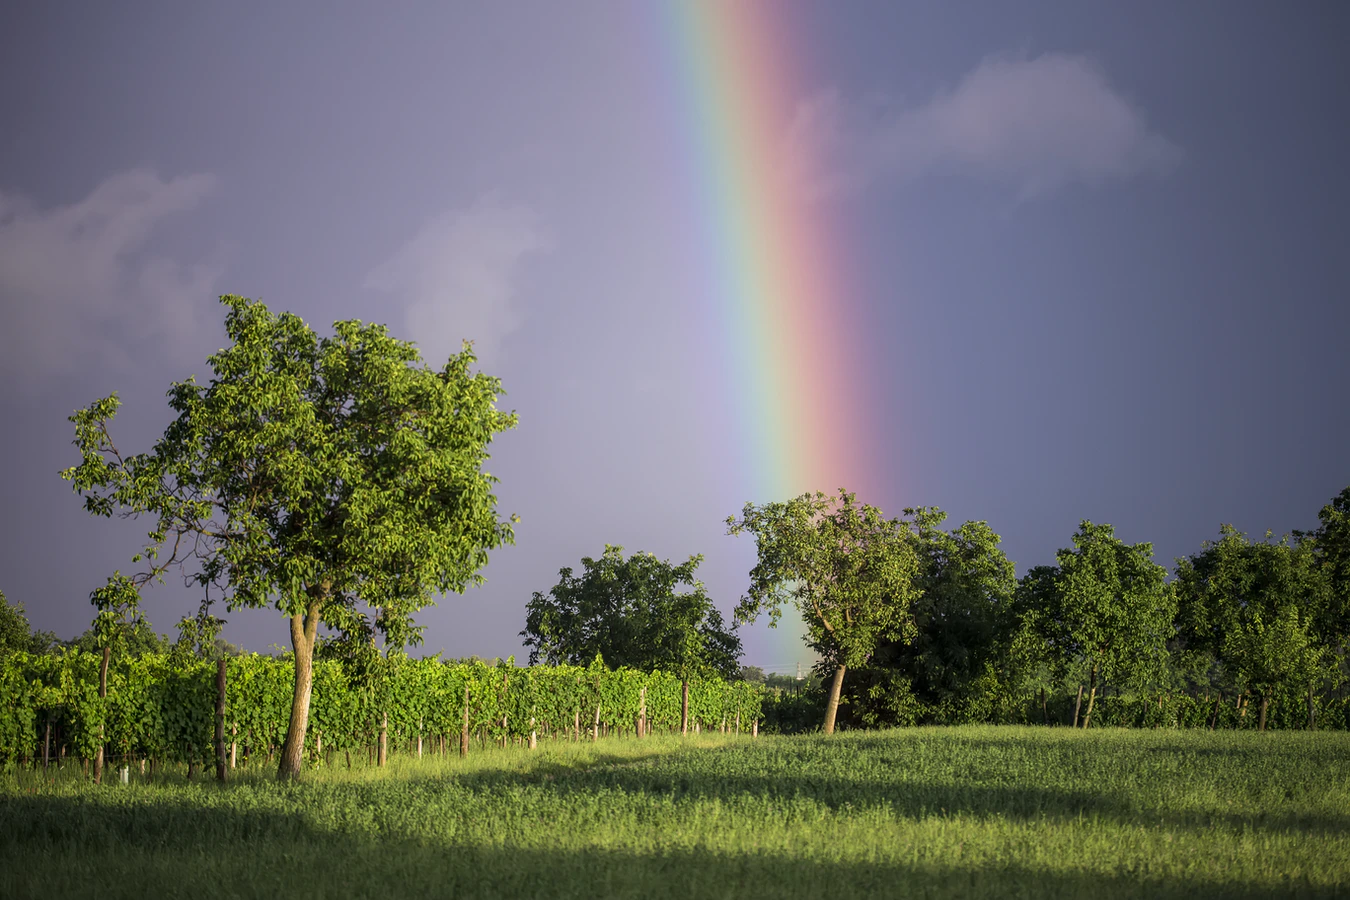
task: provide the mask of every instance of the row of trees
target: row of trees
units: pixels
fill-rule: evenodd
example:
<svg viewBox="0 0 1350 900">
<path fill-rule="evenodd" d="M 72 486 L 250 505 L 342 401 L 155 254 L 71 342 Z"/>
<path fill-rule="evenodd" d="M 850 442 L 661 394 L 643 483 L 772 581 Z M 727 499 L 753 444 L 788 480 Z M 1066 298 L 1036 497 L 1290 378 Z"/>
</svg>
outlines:
<svg viewBox="0 0 1350 900">
<path fill-rule="evenodd" d="M 1321 510 L 1316 530 L 1254 540 L 1227 525 L 1196 554 L 1177 561 L 1174 578 L 1154 560 L 1150 543 L 1125 544 L 1108 525 L 1084 521 L 1054 565 L 1033 567 L 1019 580 L 988 524 L 975 521 L 944 531 L 944 513 L 934 508 L 905 509 L 903 519 L 889 519 L 843 490 L 835 497 L 812 493 L 787 502 L 746 507 L 741 517 L 727 520 L 731 533 L 750 533 L 757 539 L 758 561 L 736 615 L 745 622 L 765 613 L 775 619 L 789 601 L 800 610 L 830 686 L 824 705 L 824 731 L 833 731 L 842 702 L 852 725 L 930 722 L 1051 720 L 1050 707 L 1072 697 L 1071 725 L 1089 727 L 1104 691 L 1167 711 L 1184 697 L 1193 709 L 1213 703 L 1212 726 L 1226 695 L 1244 718 L 1249 701 L 1257 703 L 1256 726 L 1264 730 L 1273 698 L 1299 696 L 1306 700 L 1306 725 L 1315 726 L 1320 705 L 1345 698 L 1331 694 L 1345 682 L 1350 635 L 1350 491 L 1349 487 Z"/>
<path fill-rule="evenodd" d="M 832 733 L 840 719 L 854 726 L 991 721 L 1043 722 L 1088 727 L 1104 713 L 1111 724 L 1252 722 L 1264 731 L 1273 700 L 1302 698 L 1308 728 L 1323 710 L 1334 724 L 1345 725 L 1345 697 L 1333 694 L 1345 681 L 1350 629 L 1350 491 L 1349 487 L 1322 510 L 1316 530 L 1256 541 L 1226 525 L 1193 556 L 1178 560 L 1174 574 L 1154 561 L 1150 543 L 1126 544 L 1109 525 L 1084 521 L 1052 565 L 1033 567 L 1020 580 L 987 522 L 969 522 L 947 531 L 943 511 L 929 507 L 906 509 L 902 518 L 888 518 L 847 491 L 807 494 L 785 502 L 748 506 L 726 521 L 731 534 L 752 534 L 759 554 L 746 591 L 728 628 L 695 575 L 697 556 L 680 565 L 608 545 L 602 557 L 582 559 L 582 575 L 563 568 L 558 585 L 529 601 L 524 639 L 534 661 L 583 663 L 598 653 L 644 671 L 732 673 L 740 652 L 737 625 L 765 616 L 775 625 L 788 605 L 798 608 L 819 661 L 815 674 L 827 688 L 820 697 L 823 731 Z M 794 697 L 783 721 L 798 721 L 817 691 Z M 1284 722 L 1298 721 L 1291 702 L 1283 703 Z"/>
<path fill-rule="evenodd" d="M 392 337 L 383 326 L 342 320 L 323 338 L 297 317 L 242 297 L 223 296 L 228 346 L 209 357 L 210 383 L 176 382 L 167 393 L 175 418 L 149 452 L 121 453 L 109 430 L 120 401 L 113 393 L 72 415 L 80 462 L 62 472 L 94 516 L 147 517 L 151 523 L 135 574 L 115 573 L 90 596 L 96 607 L 93 640 L 104 649 L 102 683 L 117 636 L 137 631 L 140 590 L 175 570 L 204 594 L 197 616 L 185 619 L 190 643 L 209 647 L 220 624 L 212 608 L 273 607 L 287 622 L 294 673 L 290 717 L 278 771 L 286 779 L 300 773 L 318 648 L 360 664 L 377 642 L 399 649 L 421 642 L 414 615 L 438 595 L 481 582 L 489 551 L 513 540 L 514 517 L 499 517 L 486 452 L 495 435 L 516 426 L 516 415 L 498 410 L 500 380 L 477 371 L 470 344 L 436 370 L 423 363 L 415 345 Z M 1023 695 L 1031 683 L 1086 670 L 1088 722 L 1101 686 L 1157 679 L 1161 660 L 1269 704 L 1273 685 L 1308 679 L 1312 693 L 1338 677 L 1347 626 L 1345 493 L 1317 531 L 1281 542 L 1254 543 L 1228 530 L 1168 581 L 1146 545 L 1123 546 L 1107 527 L 1085 523 L 1054 566 L 1034 569 L 1019 582 L 983 522 L 944 533 L 940 511 L 917 508 L 894 520 L 842 491 L 747 507 L 728 529 L 755 537 L 759 558 L 735 615 L 738 622 L 777 617 L 789 602 L 800 608 L 830 684 L 823 727 L 832 732 L 843 701 L 859 722 L 899 721 L 903 684 L 922 710 L 974 710 Z M 584 661 L 600 646 L 581 626 L 596 617 L 627 622 L 612 661 L 684 673 L 723 671 L 740 647 L 692 575 L 697 558 L 679 568 L 614 549 L 530 604 L 526 644 L 545 658 Z M 592 586 L 617 583 L 614 609 L 583 608 Z M 876 680 L 864 696 L 844 687 L 850 670 Z"/>
</svg>

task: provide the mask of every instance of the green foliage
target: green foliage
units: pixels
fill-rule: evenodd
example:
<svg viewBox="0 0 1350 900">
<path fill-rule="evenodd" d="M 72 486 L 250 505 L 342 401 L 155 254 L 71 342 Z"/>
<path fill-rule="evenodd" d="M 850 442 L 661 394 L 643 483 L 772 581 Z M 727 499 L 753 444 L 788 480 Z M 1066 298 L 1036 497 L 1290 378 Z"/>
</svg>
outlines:
<svg viewBox="0 0 1350 900">
<path fill-rule="evenodd" d="M 1350 649 L 1350 487 L 1346 487 L 1319 511 L 1319 527 L 1310 534 L 1295 533 L 1301 544 L 1311 549 L 1317 566 L 1324 581 L 1325 594 L 1320 608 L 1314 611 L 1314 624 L 1322 645 L 1333 649 L 1343 657 Z"/>
<path fill-rule="evenodd" d="M 1182 604 L 1179 618 L 1183 639 L 1191 651 L 1209 654 L 1234 685 L 1267 697 L 1281 685 L 1294 684 L 1305 688 L 1337 679 L 1336 637 L 1317 628 L 1335 619 L 1324 615 L 1330 604 L 1327 574 L 1310 542 L 1273 541 L 1268 533 L 1264 541 L 1254 542 L 1231 526 L 1224 525 L 1219 540 L 1207 543 L 1200 554 L 1178 561 L 1177 577 Z"/>
<path fill-rule="evenodd" d="M 497 663 L 445 663 L 433 658 L 414 660 L 398 655 L 380 661 L 372 677 L 354 678 L 339 661 L 322 660 L 315 662 L 311 733 L 306 745 L 312 753 L 321 738 L 325 750 L 363 749 L 374 743 L 380 723 L 386 714 L 391 742 L 460 734 L 467 686 L 471 731 L 493 740 L 524 737 L 534 730 L 544 739 L 565 737 L 579 720 L 583 729 L 593 726 L 598 706 L 602 727 L 631 730 L 638 715 L 643 687 L 648 720 L 655 729 L 677 729 L 680 721 L 680 680 L 674 674 L 575 666 L 516 668 L 511 660 Z M 50 721 L 75 755 L 93 756 L 102 724 L 111 755 L 199 762 L 211 759 L 214 724 L 216 664 L 183 652 L 137 656 L 113 655 L 106 700 L 97 696 L 100 655 L 76 650 L 63 654 L 8 653 L 0 661 L 0 684 L 7 702 L 0 710 L 0 765 L 40 756 L 45 724 Z M 286 737 L 295 679 L 292 661 L 250 654 L 227 659 L 226 732 L 244 756 L 271 755 Z M 707 730 L 747 730 L 762 714 L 762 688 L 745 682 L 705 677 L 691 680 L 691 719 Z"/>
<path fill-rule="evenodd" d="M 4 593 L 0 590 L 0 655 L 13 652 L 43 653 L 58 642 L 55 635 L 50 632 L 33 630 L 28 620 L 22 603 L 10 603 Z"/>
<path fill-rule="evenodd" d="M 133 656 L 168 652 L 171 646 L 167 637 L 154 631 L 149 622 L 141 618 L 133 622 L 115 622 L 104 628 L 101 638 L 97 624 L 71 640 L 61 645 L 68 649 L 75 649 L 92 654 L 100 654 L 106 640 L 113 649 L 115 655 L 127 654 Z"/>
<path fill-rule="evenodd" d="M 1012 623 L 1011 601 L 1017 585 L 1014 566 L 999 547 L 1000 538 L 985 522 L 968 522 L 948 533 L 941 528 L 946 514 L 934 507 L 904 510 L 919 560 L 913 605 L 914 632 L 912 640 L 883 639 L 866 667 L 855 671 L 845 697 L 850 720 L 873 727 L 931 722 L 953 723 L 987 721 L 992 717 L 987 698 L 997 690 L 983 683 L 997 660 Z"/>
<path fill-rule="evenodd" d="M 1165 568 L 1152 562 L 1152 544 L 1127 545 L 1114 535 L 1112 527 L 1084 521 L 1073 538 L 1074 548 L 1058 551 L 1056 567 L 1033 569 L 1022 582 L 1017 604 L 1023 621 L 1044 643 L 1049 663 L 1061 676 L 1077 666 L 1085 667 L 1095 686 L 1097 679 L 1137 684 L 1158 676 L 1166 664 L 1166 646 L 1174 631 L 1176 599 Z"/>
<path fill-rule="evenodd" d="M 468 344 L 438 371 L 423 365 L 415 345 L 392 338 L 384 327 L 352 320 L 334 323 L 335 336 L 321 338 L 295 314 L 273 314 L 262 303 L 225 295 L 227 346 L 208 358 L 213 378 L 204 386 L 191 379 L 173 384 L 167 396 L 176 417 L 150 452 L 124 457 L 110 438 L 109 425 L 120 403 L 114 393 L 71 416 L 82 461 L 63 472 L 93 515 L 148 516 L 153 523 L 142 555 L 148 568 L 130 577 L 117 573 L 92 597 L 100 610 L 95 629 L 101 641 L 115 633 L 118 622 L 135 620 L 140 588 L 178 565 L 203 588 L 202 613 L 184 645 L 202 646 L 202 636 L 219 622 L 209 612 L 213 600 L 223 600 L 228 609 L 273 607 L 287 617 L 299 685 L 293 696 L 292 730 L 279 772 L 284 778 L 298 773 L 311 693 L 306 683 L 320 623 L 344 636 L 382 632 L 387 645 L 401 648 L 421 641 L 413 616 L 439 592 L 460 591 L 481 581 L 489 550 L 513 540 L 512 522 L 497 519 L 494 477 L 482 469 L 492 437 L 516 424 L 516 417 L 495 408 L 502 388 L 498 379 L 471 371 L 476 360 Z"/>
<path fill-rule="evenodd" d="M 93 515 L 148 515 L 154 522 L 143 557 L 151 566 L 137 576 L 113 576 L 104 592 L 104 606 L 126 605 L 132 593 L 173 565 L 197 561 L 196 580 L 207 590 L 215 589 L 229 608 L 274 606 L 285 616 L 308 615 L 315 606 L 324 624 L 344 632 L 357 626 L 359 599 L 377 610 L 374 626 L 399 647 L 415 641 L 419 633 L 410 616 L 437 592 L 459 591 L 480 581 L 488 550 L 513 539 L 511 523 L 497 520 L 492 476 L 481 470 L 491 438 L 517 421 L 494 407 L 501 390 L 498 379 L 469 371 L 476 359 L 467 347 L 437 371 L 421 365 L 415 345 L 390 337 L 383 326 L 345 320 L 334 325 L 336 336 L 320 338 L 299 318 L 240 297 L 224 296 L 229 346 L 208 358 L 214 376 L 207 386 L 190 379 L 171 386 L 168 403 L 177 416 L 150 453 L 122 456 L 107 429 L 120 403 L 113 394 L 72 415 L 82 462 L 64 472 Z"/>
<path fill-rule="evenodd" d="M 899 521 L 885 519 L 879 508 L 857 503 L 855 495 L 841 489 L 836 499 L 821 493 L 803 495 L 786 502 L 745 505 L 740 519 L 728 517 L 729 534 L 751 533 L 757 541 L 758 559 L 750 574 L 751 585 L 737 608 L 737 619 L 749 622 L 767 613 L 775 625 L 789 602 L 800 611 L 807 626 L 808 644 L 822 656 L 824 668 L 861 665 L 874 653 L 881 640 L 912 637 L 914 629 L 910 606 L 914 597 L 918 558 Z"/>
<path fill-rule="evenodd" d="M 648 671 L 663 670 L 685 677 L 711 672 L 728 679 L 737 677 L 741 646 L 734 623 L 729 629 L 694 573 L 703 557 L 695 556 L 678 566 L 641 551 L 625 558 L 622 547 L 607 545 L 600 559 L 582 558 L 583 574 L 576 576 L 571 568 L 560 569 L 560 580 L 547 595 L 536 592 L 528 603 L 524 645 L 531 648 L 530 662 L 584 664 L 600 655 L 611 665 Z"/>
</svg>

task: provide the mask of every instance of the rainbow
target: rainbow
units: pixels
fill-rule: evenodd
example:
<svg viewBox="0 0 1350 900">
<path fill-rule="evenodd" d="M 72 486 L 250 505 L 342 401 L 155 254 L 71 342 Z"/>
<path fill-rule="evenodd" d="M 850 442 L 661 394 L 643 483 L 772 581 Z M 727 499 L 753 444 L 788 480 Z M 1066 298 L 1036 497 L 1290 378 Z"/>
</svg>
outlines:
<svg viewBox="0 0 1350 900">
<path fill-rule="evenodd" d="M 811 187 L 788 163 L 788 131 L 810 86 L 800 83 L 802 53 L 793 44 L 781 5 L 765 0 L 660 0 L 667 72 L 673 75 L 689 178 L 696 201 L 692 214 L 701 233 L 700 255 L 707 261 L 709 305 L 734 391 L 732 417 L 741 425 L 742 473 L 752 501 L 784 500 L 807 491 L 849 488 L 866 500 L 881 486 L 873 453 L 876 411 L 868 392 L 862 335 L 867 332 L 848 275 L 842 232 Z M 802 655 L 800 622 L 785 620 L 774 635 L 779 651 Z"/>
</svg>

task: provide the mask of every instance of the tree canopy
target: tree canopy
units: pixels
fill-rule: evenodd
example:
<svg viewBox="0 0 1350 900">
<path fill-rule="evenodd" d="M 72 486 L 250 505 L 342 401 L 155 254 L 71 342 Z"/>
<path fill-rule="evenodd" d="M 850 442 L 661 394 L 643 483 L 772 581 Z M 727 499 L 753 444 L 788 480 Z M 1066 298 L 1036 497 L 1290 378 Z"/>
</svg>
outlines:
<svg viewBox="0 0 1350 900">
<path fill-rule="evenodd" d="M 1264 731 L 1267 707 L 1274 690 L 1283 683 L 1292 682 L 1310 686 L 1336 677 L 1335 637 L 1318 632 L 1319 617 L 1328 609 L 1331 587 L 1310 542 L 1293 542 L 1288 538 L 1253 541 L 1230 525 L 1224 525 L 1217 541 L 1208 542 L 1200 553 L 1178 561 L 1177 579 L 1182 602 L 1178 621 L 1184 638 L 1192 648 L 1208 654 L 1240 688 L 1250 688 L 1261 698 L 1260 727 Z"/>
<path fill-rule="evenodd" d="M 516 415 L 497 410 L 500 380 L 472 370 L 476 360 L 468 343 L 437 371 L 423 364 L 415 345 L 391 337 L 384 326 L 352 320 L 336 322 L 333 336 L 320 337 L 298 317 L 239 296 L 223 296 L 229 345 L 207 359 L 213 375 L 206 386 L 192 378 L 173 384 L 167 396 L 176 417 L 150 452 L 126 456 L 116 448 L 108 428 L 120 403 L 115 393 L 72 415 L 81 462 L 63 472 L 93 515 L 149 516 L 153 522 L 138 574 L 115 573 L 94 599 L 107 608 L 130 609 L 139 590 L 174 567 L 203 589 L 205 606 L 222 601 L 228 609 L 274 607 L 288 620 L 297 672 L 292 718 L 280 766 L 281 777 L 298 775 L 308 710 L 313 650 L 320 623 L 341 633 L 378 631 L 397 647 L 418 642 L 420 632 L 412 616 L 439 592 L 459 591 L 479 581 L 490 550 L 513 540 L 512 522 L 498 518 L 493 477 L 482 468 L 493 436 L 516 425 Z"/>
<path fill-rule="evenodd" d="M 43 653 L 58 643 L 55 635 L 50 632 L 33 630 L 29 621 L 22 603 L 11 603 L 6 597 L 3 591 L 0 591 L 0 654 L 10 651 L 33 653 Z"/>
<path fill-rule="evenodd" d="M 1146 677 L 1159 671 L 1166 663 L 1166 643 L 1172 636 L 1176 605 L 1174 590 L 1167 582 L 1167 569 L 1153 562 L 1151 543 L 1128 545 L 1115 536 L 1113 526 L 1083 521 L 1072 539 L 1074 547 L 1057 551 L 1055 567 L 1037 567 L 1025 577 L 1019 599 L 1022 614 L 1042 639 L 1060 671 L 1080 663 L 1088 670 L 1089 692 L 1084 727 L 1090 725 L 1099 679 Z"/>
<path fill-rule="evenodd" d="M 728 679 L 738 676 L 741 647 L 734 623 L 728 627 L 695 573 L 703 557 L 693 556 L 679 566 L 641 551 L 625 557 L 623 547 L 607 545 L 599 558 L 584 557 L 579 576 L 571 567 L 559 570 L 559 582 L 546 594 L 536 591 L 527 605 L 527 622 L 521 635 L 530 651 L 530 662 L 587 664 L 599 654 L 609 666 L 669 672 L 686 679 L 699 674 L 715 674 Z"/>
<path fill-rule="evenodd" d="M 1012 614 L 1011 602 L 1017 586 L 1015 567 L 999 546 L 1001 538 L 984 522 L 967 522 L 949 532 L 942 528 L 947 514 L 934 507 L 905 509 L 904 514 L 919 560 L 911 612 L 914 623 L 913 639 L 894 638 L 881 641 L 872 660 L 858 675 L 849 694 L 860 722 L 878 724 L 908 721 L 906 710 L 930 709 L 945 721 L 980 720 L 988 716 L 987 693 L 977 683 L 989 676 Z"/>
</svg>

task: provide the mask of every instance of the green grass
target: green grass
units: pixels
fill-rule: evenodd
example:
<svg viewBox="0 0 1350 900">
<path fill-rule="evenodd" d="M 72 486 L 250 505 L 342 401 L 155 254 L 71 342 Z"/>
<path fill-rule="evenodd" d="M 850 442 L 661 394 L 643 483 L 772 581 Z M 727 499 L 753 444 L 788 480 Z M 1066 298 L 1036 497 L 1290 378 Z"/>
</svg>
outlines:
<svg viewBox="0 0 1350 900">
<path fill-rule="evenodd" d="M 1350 734 L 1182 732 L 968 727 L 774 738 L 673 738 L 475 752 L 468 761 L 395 758 L 387 769 L 317 769 L 296 785 L 277 785 L 268 771 L 242 772 L 226 787 L 173 773 L 149 783 L 93 787 L 70 770 L 46 781 L 31 771 L 0 777 L 0 897 L 553 897 L 1094 897 L 1350 896 Z"/>
</svg>

